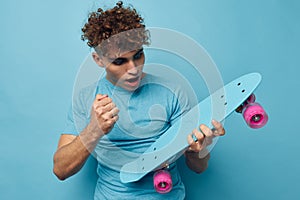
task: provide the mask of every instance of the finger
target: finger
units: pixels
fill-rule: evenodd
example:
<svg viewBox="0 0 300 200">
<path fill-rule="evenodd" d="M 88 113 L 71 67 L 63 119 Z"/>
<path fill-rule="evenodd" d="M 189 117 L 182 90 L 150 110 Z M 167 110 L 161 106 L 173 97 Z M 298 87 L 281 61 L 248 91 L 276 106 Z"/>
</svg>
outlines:
<svg viewBox="0 0 300 200">
<path fill-rule="evenodd" d="M 200 151 L 197 149 L 200 149 L 198 141 L 195 141 L 192 136 L 194 134 L 189 134 L 187 139 L 188 141 L 189 147 L 189 151 L 197 151 L 195 152 Z"/>
<path fill-rule="evenodd" d="M 188 143 L 190 146 L 194 144 L 195 143 L 196 143 L 192 136 L 192 134 L 189 134 L 187 138 Z"/>
<path fill-rule="evenodd" d="M 117 116 L 119 112 L 119 109 L 116 107 L 114 107 L 110 112 L 112 116 L 111 117 Z"/>
<path fill-rule="evenodd" d="M 105 133 L 107 133 L 113 128 L 116 121 L 114 119 L 110 119 L 110 120 L 105 121 L 103 124 L 102 128 Z"/>
<path fill-rule="evenodd" d="M 198 139 L 195 135 L 195 134 L 190 135 L 192 136 L 192 138 L 196 144 L 198 141 Z"/>
<path fill-rule="evenodd" d="M 188 135 L 188 142 L 190 146 L 189 149 L 191 151 L 198 152 L 202 149 L 204 148 L 203 143 L 203 142 L 205 138 L 205 137 L 199 130 L 195 129 L 194 129 L 190 135 Z"/>
<path fill-rule="evenodd" d="M 205 138 L 205 135 L 203 133 L 196 129 L 195 128 L 192 132 L 192 138 L 194 139 L 195 143 L 196 141 L 200 143 L 201 144 L 202 144 Z"/>
<path fill-rule="evenodd" d="M 104 114 L 103 113 L 101 117 L 104 121 L 109 120 L 115 116 L 118 115 L 119 111 L 120 110 L 116 107 L 111 110 L 112 111 L 106 112 Z"/>
<path fill-rule="evenodd" d="M 112 99 L 107 96 L 109 95 L 103 95 L 97 94 L 94 101 L 93 106 L 95 110 L 105 106 L 111 102 L 112 102 Z"/>
<path fill-rule="evenodd" d="M 102 109 L 103 113 L 111 112 L 116 109 L 116 105 L 112 102 L 110 103 L 109 103 L 104 106 L 102 106 Z"/>
<path fill-rule="evenodd" d="M 108 97 L 106 97 L 104 98 L 99 101 L 96 99 L 93 105 L 93 107 L 95 111 L 98 115 L 101 115 L 107 112 L 108 112 L 116 106 L 114 105 L 116 104 L 112 103 L 112 99 Z"/>
<path fill-rule="evenodd" d="M 106 94 L 102 95 L 104 94 L 97 94 L 95 98 L 95 100 L 99 101 L 107 97 L 109 96 Z"/>
<path fill-rule="evenodd" d="M 115 122 L 120 118 L 118 117 L 120 116 L 116 115 L 111 119 Z"/>
<path fill-rule="evenodd" d="M 212 120 L 212 125 L 215 127 L 211 130 L 213 130 L 213 134 L 217 136 L 223 136 L 225 133 L 225 129 L 224 129 L 222 124 L 219 122 L 215 120 Z"/>
<path fill-rule="evenodd" d="M 201 126 L 200 124 L 200 129 L 205 136 L 206 136 L 204 142 L 203 141 L 203 146 L 207 146 L 211 144 L 212 144 L 213 140 L 213 139 L 215 136 L 214 134 L 213 136 L 213 131 L 208 127 L 207 126 L 202 124 Z"/>
<path fill-rule="evenodd" d="M 205 125 L 203 124 L 201 124 L 199 128 L 200 128 L 200 131 L 204 134 L 206 138 L 210 138 L 213 137 L 213 133 L 211 129 Z"/>
<path fill-rule="evenodd" d="M 100 106 L 105 106 L 111 103 L 112 102 L 113 102 L 111 98 L 107 96 L 107 97 L 100 100 L 99 103 Z"/>
<path fill-rule="evenodd" d="M 118 115 L 119 111 L 120 110 L 116 107 L 113 108 L 113 109 L 105 114 L 105 118 L 106 116 L 107 118 L 108 119 L 112 118 Z"/>
</svg>

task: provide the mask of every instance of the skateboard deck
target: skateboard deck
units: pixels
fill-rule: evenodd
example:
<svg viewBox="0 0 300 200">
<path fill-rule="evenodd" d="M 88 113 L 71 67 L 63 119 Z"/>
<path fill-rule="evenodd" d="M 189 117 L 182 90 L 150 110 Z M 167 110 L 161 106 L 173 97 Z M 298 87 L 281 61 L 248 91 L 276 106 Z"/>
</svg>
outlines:
<svg viewBox="0 0 300 200">
<path fill-rule="evenodd" d="M 221 122 L 228 116 L 248 98 L 258 86 L 261 80 L 261 75 L 258 73 L 250 73 L 236 79 L 227 84 L 206 98 L 195 106 L 180 119 L 177 121 L 141 155 L 136 159 L 124 165 L 121 169 L 120 174 L 120 178 L 122 182 L 126 183 L 138 181 L 148 173 L 166 167 L 177 160 L 189 146 L 187 141 L 187 137 L 192 131 L 201 124 L 205 124 L 212 129 L 211 121 L 214 119 Z"/>
</svg>

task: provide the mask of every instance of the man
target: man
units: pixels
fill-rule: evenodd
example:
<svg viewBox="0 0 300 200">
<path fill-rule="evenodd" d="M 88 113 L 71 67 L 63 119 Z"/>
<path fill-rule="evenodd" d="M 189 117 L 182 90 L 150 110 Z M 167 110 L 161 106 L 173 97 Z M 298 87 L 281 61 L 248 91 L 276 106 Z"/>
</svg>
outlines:
<svg viewBox="0 0 300 200">
<path fill-rule="evenodd" d="M 105 68 L 106 75 L 96 83 L 83 89 L 75 99 L 67 121 L 67 126 L 59 141 L 58 148 L 54 156 L 54 172 L 59 179 L 63 180 L 77 173 L 85 163 L 90 154 L 94 153 L 98 163 L 98 179 L 95 191 L 95 199 L 133 199 L 137 198 L 152 199 L 183 199 L 185 195 L 184 187 L 175 163 L 170 165 L 169 169 L 173 182 L 173 189 L 167 194 L 160 194 L 154 191 L 151 173 L 139 181 L 132 183 L 121 183 L 120 178 L 120 168 L 127 163 L 142 153 L 176 121 L 191 108 L 188 97 L 182 91 L 177 89 L 176 83 L 170 84 L 167 79 L 143 72 L 145 57 L 142 45 L 149 45 L 149 35 L 146 29 L 141 16 L 132 7 L 124 7 L 122 2 L 118 2 L 115 7 L 104 11 L 100 9 L 96 12 L 91 13 L 88 21 L 83 28 L 83 40 L 88 40 L 87 44 L 96 50 L 93 54 L 94 61 L 101 67 Z M 200 173 L 206 170 L 210 154 L 200 158 L 198 153 L 205 152 L 206 145 L 210 144 L 214 137 L 224 135 L 225 131 L 219 122 L 213 121 L 214 131 L 204 125 L 200 125 L 200 130 L 196 128 L 187 138 L 190 147 L 185 153 L 186 163 L 191 170 Z"/>
</svg>

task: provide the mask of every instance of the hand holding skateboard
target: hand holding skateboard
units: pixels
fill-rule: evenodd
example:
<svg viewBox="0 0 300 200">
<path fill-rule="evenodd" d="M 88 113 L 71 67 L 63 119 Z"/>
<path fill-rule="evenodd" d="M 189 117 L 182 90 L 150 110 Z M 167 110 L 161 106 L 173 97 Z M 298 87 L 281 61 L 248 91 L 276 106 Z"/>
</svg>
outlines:
<svg viewBox="0 0 300 200">
<path fill-rule="evenodd" d="M 121 170 L 120 177 L 122 182 L 126 183 L 138 181 L 151 171 L 157 171 L 154 176 L 154 187 L 158 193 L 165 193 L 170 191 L 172 187 L 172 182 L 170 174 L 167 171 L 168 166 L 179 158 L 190 146 L 186 139 L 190 133 L 189 129 L 196 127 L 197 124 L 206 124 L 210 130 L 215 127 L 209 125 L 212 119 L 214 119 L 221 122 L 234 111 L 241 113 L 248 126 L 252 128 L 261 128 L 268 122 L 268 116 L 262 107 L 262 106 L 255 102 L 255 97 L 253 92 L 258 86 L 261 80 L 261 75 L 257 73 L 250 73 L 234 80 L 218 90 L 202 101 L 183 116 L 181 121 L 174 124 L 141 155 L 135 160 L 124 165 Z M 195 116 L 199 116 L 200 111 L 200 116 L 195 125 L 194 122 Z M 198 137 L 194 140 L 192 142 L 198 141 L 202 137 Z M 208 148 L 208 152 L 212 149 Z"/>
</svg>

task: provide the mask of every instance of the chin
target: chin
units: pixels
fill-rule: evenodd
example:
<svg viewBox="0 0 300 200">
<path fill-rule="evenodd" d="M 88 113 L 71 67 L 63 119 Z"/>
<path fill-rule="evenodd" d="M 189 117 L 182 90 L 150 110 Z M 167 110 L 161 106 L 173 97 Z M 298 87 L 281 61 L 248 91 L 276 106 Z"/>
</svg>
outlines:
<svg viewBox="0 0 300 200">
<path fill-rule="evenodd" d="M 123 87 L 124 89 L 128 91 L 133 92 L 140 87 L 138 86 L 136 87 Z"/>
</svg>

